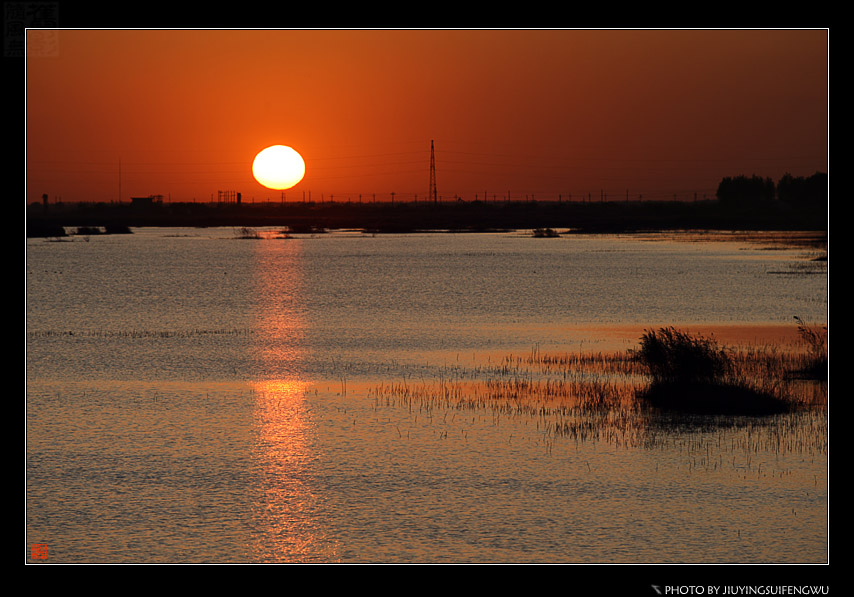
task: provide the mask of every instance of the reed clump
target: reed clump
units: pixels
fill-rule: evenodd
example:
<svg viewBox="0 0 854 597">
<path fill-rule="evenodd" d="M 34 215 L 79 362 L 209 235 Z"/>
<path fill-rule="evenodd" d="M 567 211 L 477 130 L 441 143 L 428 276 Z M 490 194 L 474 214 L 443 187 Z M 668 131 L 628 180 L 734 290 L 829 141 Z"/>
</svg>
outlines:
<svg viewBox="0 0 854 597">
<path fill-rule="evenodd" d="M 700 336 L 695 337 L 671 327 L 667 327 L 654 331 L 646 331 L 641 339 L 640 347 L 636 352 L 637 358 L 646 368 L 654 380 L 664 382 L 688 382 L 707 383 L 719 380 L 731 370 L 731 361 L 726 351 L 718 346 L 713 339 Z"/>
<path fill-rule="evenodd" d="M 824 382 L 791 375 L 801 364 L 803 352 L 782 346 L 719 346 L 715 339 L 692 335 L 672 327 L 646 332 L 637 349 L 610 353 L 583 352 L 547 353 L 536 348 L 528 354 L 505 355 L 499 362 L 472 367 L 446 366 L 418 379 L 404 378 L 400 383 L 384 383 L 372 389 L 375 408 L 406 408 L 412 416 L 432 418 L 440 412 L 478 411 L 490 414 L 494 422 L 503 418 L 534 423 L 538 439 L 548 444 L 559 438 L 577 442 L 605 441 L 615 446 L 658 446 L 682 436 L 681 432 L 719 434 L 732 429 L 778 429 L 799 420 L 822 425 L 828 390 Z M 824 435 L 776 438 L 779 450 L 788 451 L 790 446 L 821 441 Z"/>
<path fill-rule="evenodd" d="M 639 391 L 638 396 L 644 402 L 657 409 L 695 414 L 760 416 L 787 412 L 791 407 L 782 396 L 771 388 L 756 385 L 738 368 L 731 352 L 717 344 L 713 338 L 694 336 L 671 327 L 645 332 L 641 339 L 640 348 L 633 353 L 644 367 L 651 379 L 649 386 Z"/>
</svg>

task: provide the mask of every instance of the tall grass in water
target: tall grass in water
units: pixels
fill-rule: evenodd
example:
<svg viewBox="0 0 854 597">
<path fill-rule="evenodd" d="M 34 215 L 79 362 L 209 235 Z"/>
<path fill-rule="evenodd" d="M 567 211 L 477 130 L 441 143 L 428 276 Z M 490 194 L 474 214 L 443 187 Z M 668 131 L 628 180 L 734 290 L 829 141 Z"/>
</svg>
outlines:
<svg viewBox="0 0 854 597">
<path fill-rule="evenodd" d="M 800 317 L 796 316 L 794 318 L 798 326 L 798 332 L 801 339 L 806 345 L 807 351 L 802 364 L 794 374 L 809 379 L 826 380 L 828 376 L 828 362 L 827 347 L 828 333 L 827 326 L 821 326 L 807 325 Z"/>
<path fill-rule="evenodd" d="M 790 405 L 779 393 L 768 387 L 759 386 L 751 382 L 735 364 L 732 353 L 720 347 L 714 339 L 696 336 L 669 327 L 645 332 L 635 356 L 646 369 L 651 381 L 648 387 L 639 391 L 639 398 L 651 406 L 662 410 L 697 414 L 720 415 L 768 415 L 790 411 Z"/>
<path fill-rule="evenodd" d="M 736 450 L 736 443 L 744 441 L 745 451 L 754 450 L 757 435 L 767 436 L 766 445 L 780 453 L 821 450 L 826 442 L 825 427 L 826 383 L 795 376 L 804 352 L 776 346 L 719 346 L 714 339 L 691 335 L 671 328 L 646 332 L 637 349 L 612 353 L 547 353 L 537 347 L 527 354 L 507 355 L 497 362 L 470 368 L 456 365 L 439 369 L 437 378 L 420 376 L 420 383 L 406 377 L 401 383 L 384 383 L 372 389 L 374 408 L 407 408 L 411 417 L 432 419 L 443 412 L 452 418 L 463 409 L 490 415 L 494 423 L 504 419 L 526 424 L 537 439 L 550 448 L 559 439 L 579 443 L 604 441 L 616 447 L 673 447 L 689 441 L 692 459 L 699 449 L 698 461 L 713 469 L 724 463 L 708 456 L 709 442 L 717 441 L 717 453 Z"/>
<path fill-rule="evenodd" d="M 671 383 L 691 382 L 702 383 L 710 383 L 720 379 L 731 371 L 731 361 L 726 351 L 720 348 L 714 340 L 699 336 L 693 337 L 686 333 L 670 327 L 654 331 L 646 331 L 641 339 L 640 347 L 637 352 L 637 356 L 654 380 Z"/>
</svg>

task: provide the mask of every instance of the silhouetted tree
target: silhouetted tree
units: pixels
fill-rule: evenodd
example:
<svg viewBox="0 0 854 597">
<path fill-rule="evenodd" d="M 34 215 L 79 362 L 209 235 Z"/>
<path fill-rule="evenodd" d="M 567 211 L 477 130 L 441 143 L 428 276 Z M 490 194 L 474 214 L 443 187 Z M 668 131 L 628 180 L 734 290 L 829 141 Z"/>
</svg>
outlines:
<svg viewBox="0 0 854 597">
<path fill-rule="evenodd" d="M 754 175 L 749 178 L 743 175 L 735 177 L 724 177 L 720 183 L 716 195 L 720 203 L 728 205 L 753 205 L 772 201 L 775 197 L 775 183 L 769 178 L 762 178 Z"/>
<path fill-rule="evenodd" d="M 788 172 L 781 178 L 777 186 L 778 200 L 792 205 L 806 207 L 817 207 L 826 206 L 828 198 L 828 179 L 826 173 L 817 172 L 809 177 L 794 177 Z"/>
</svg>

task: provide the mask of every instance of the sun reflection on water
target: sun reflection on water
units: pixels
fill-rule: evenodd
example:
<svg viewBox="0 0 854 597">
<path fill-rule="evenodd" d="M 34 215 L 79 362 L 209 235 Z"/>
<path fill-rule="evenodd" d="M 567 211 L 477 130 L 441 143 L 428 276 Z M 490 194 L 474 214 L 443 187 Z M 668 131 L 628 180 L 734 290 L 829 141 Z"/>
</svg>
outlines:
<svg viewBox="0 0 854 597">
<path fill-rule="evenodd" d="M 334 560 L 334 551 L 330 546 L 318 521 L 322 499 L 313 473 L 316 455 L 313 443 L 313 431 L 310 413 L 306 405 L 305 394 L 308 383 L 296 380 L 271 380 L 254 382 L 256 408 L 257 440 L 255 456 L 258 482 L 254 516 L 252 556 L 254 561 L 269 562 L 301 562 Z"/>
<path fill-rule="evenodd" d="M 298 241 L 257 241 L 255 251 L 254 293 L 257 312 L 254 379 L 251 383 L 255 407 L 256 441 L 254 451 L 257 483 L 254 507 L 251 555 L 253 561 L 268 562 L 334 561 L 334 554 L 317 519 L 321 500 L 313 470 L 317 452 L 314 445 L 314 428 L 306 397 L 309 382 L 303 372 L 305 356 L 301 341 L 305 324 L 299 305 L 302 276 L 301 246 Z"/>
</svg>

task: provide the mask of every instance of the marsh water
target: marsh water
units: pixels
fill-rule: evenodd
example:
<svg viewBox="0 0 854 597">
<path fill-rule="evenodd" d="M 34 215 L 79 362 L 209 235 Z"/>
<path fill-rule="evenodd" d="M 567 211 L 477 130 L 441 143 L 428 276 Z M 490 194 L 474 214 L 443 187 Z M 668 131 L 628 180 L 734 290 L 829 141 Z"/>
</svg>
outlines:
<svg viewBox="0 0 854 597">
<path fill-rule="evenodd" d="M 193 229 L 139 228 L 132 234 L 26 240 L 26 537 L 27 561 L 58 563 L 259 562 L 376 563 L 826 563 L 828 523 L 826 416 L 786 415 L 729 425 L 633 430 L 631 441 L 619 433 L 566 437 L 550 434 L 534 409 L 504 410 L 453 399 L 428 404 L 405 398 L 409 387 L 474 376 L 501 375 L 508 355 L 630 350 L 643 329 L 661 325 L 737 329 L 757 343 L 794 328 L 793 317 L 827 323 L 827 266 L 809 249 L 723 237 L 702 241 L 684 235 L 532 237 L 528 231 L 474 234 L 371 235 L 351 230 L 280 238 L 274 230 L 261 230 L 261 239 L 244 239 L 232 228 Z M 33 544 L 44 546 L 43 559 L 30 559 Z"/>
</svg>

